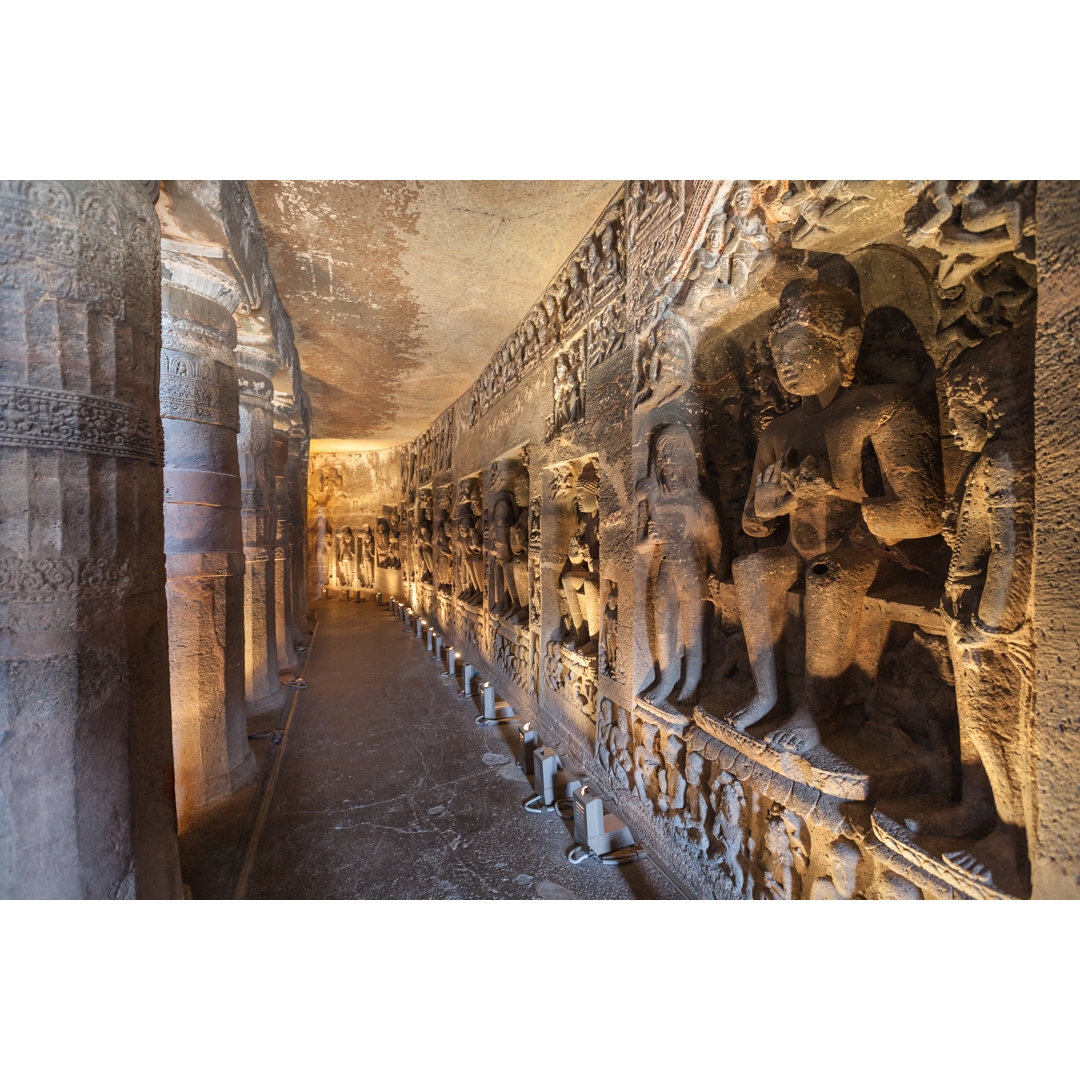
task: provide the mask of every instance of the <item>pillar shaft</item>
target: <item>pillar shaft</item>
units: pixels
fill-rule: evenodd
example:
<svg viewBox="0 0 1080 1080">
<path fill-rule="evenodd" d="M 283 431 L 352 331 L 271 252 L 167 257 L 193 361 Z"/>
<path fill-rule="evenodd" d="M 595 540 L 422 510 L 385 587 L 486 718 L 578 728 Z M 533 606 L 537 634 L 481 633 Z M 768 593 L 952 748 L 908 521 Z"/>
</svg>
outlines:
<svg viewBox="0 0 1080 1080">
<path fill-rule="evenodd" d="M 276 491 L 274 465 L 273 390 L 272 377 L 278 366 L 277 359 L 272 353 L 258 347 L 241 345 L 236 351 L 239 386 L 240 431 L 238 445 L 241 480 L 242 528 L 246 568 L 245 587 L 245 693 L 248 717 L 279 710 L 285 697 L 279 678 L 276 613 Z"/>
<path fill-rule="evenodd" d="M 294 646 L 295 625 L 292 596 L 292 546 L 290 540 L 290 514 L 291 502 L 287 479 L 287 466 L 289 443 L 287 432 L 275 430 L 273 437 L 276 498 L 275 505 L 275 617 L 277 641 L 278 668 L 288 668 L 297 661 Z"/>
<path fill-rule="evenodd" d="M 0 184 L 0 898 L 180 898 L 181 891 L 173 797 L 163 546 L 161 450 L 158 420 L 159 234 L 152 199 L 156 186 L 137 182 L 10 182 Z"/>
<path fill-rule="evenodd" d="M 239 427 L 238 384 L 233 355 L 236 337 L 232 314 L 240 299 L 235 284 L 225 275 L 190 257 L 166 253 L 163 261 L 161 399 L 165 460 L 165 533 L 174 750 L 179 823 L 182 830 L 193 812 L 245 785 L 254 775 L 254 759 L 245 734 L 244 560 L 237 438 Z"/>
</svg>

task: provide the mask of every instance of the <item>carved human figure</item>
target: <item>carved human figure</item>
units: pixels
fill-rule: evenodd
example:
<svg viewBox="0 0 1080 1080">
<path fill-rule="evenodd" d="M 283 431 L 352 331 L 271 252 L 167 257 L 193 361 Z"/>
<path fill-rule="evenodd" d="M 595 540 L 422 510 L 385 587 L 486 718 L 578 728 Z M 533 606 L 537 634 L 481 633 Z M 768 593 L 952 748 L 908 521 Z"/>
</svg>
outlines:
<svg viewBox="0 0 1080 1080">
<path fill-rule="evenodd" d="M 367 524 L 361 533 L 363 542 L 362 553 L 363 579 L 362 584 L 367 587 L 373 587 L 374 583 L 375 549 L 375 537 L 371 526 Z"/>
<path fill-rule="evenodd" d="M 730 882 L 735 895 L 742 896 L 746 885 L 746 854 L 744 846 L 744 832 L 746 817 L 746 801 L 741 784 L 733 775 L 716 767 L 710 782 L 710 802 L 715 813 L 713 835 L 720 842 L 720 863 Z"/>
<path fill-rule="evenodd" d="M 377 557 L 378 566 L 385 569 L 391 566 L 390 557 L 391 553 L 390 544 L 390 531 L 389 522 L 384 518 L 378 518 L 376 525 L 376 538 L 375 549 Z"/>
<path fill-rule="evenodd" d="M 808 868 L 809 860 L 808 844 L 803 824 L 792 811 L 783 810 L 777 805 L 767 820 L 763 841 L 764 850 L 763 867 L 763 895 L 769 898 L 788 900 L 801 898 L 802 876 Z"/>
<path fill-rule="evenodd" d="M 605 675 L 612 678 L 617 677 L 618 661 L 618 588 L 616 583 L 610 582 L 608 588 L 605 602 L 603 622 L 604 626 L 603 637 L 603 661 L 602 670 Z"/>
<path fill-rule="evenodd" d="M 928 246 L 943 255 L 937 271 L 940 290 L 946 291 L 964 283 L 970 276 L 1004 254 L 1013 253 L 1025 261 L 1034 262 L 1034 217 L 1032 212 L 1033 190 L 1030 183 L 1013 182 L 987 183 L 976 180 L 957 181 L 915 181 L 909 187 L 919 198 L 907 215 L 905 233 L 908 242 L 915 247 Z"/>
<path fill-rule="evenodd" d="M 602 232 L 600 240 L 600 260 L 595 287 L 597 293 L 602 292 L 617 279 L 619 272 L 619 265 L 618 252 L 615 242 L 615 234 L 613 225 L 608 224 Z"/>
<path fill-rule="evenodd" d="M 633 752 L 634 776 L 635 786 L 640 799 L 650 805 L 654 805 L 660 790 L 659 774 L 665 763 L 658 750 L 659 731 L 654 725 L 641 724 L 640 739 Z"/>
<path fill-rule="evenodd" d="M 707 225 L 703 246 L 694 253 L 687 276 L 689 284 L 684 306 L 692 310 L 697 309 L 703 297 L 709 294 L 717 285 L 719 281 L 721 251 L 723 251 L 727 215 L 722 212 L 711 217 Z"/>
<path fill-rule="evenodd" d="M 528 620 L 530 597 L 530 576 L 528 560 L 530 488 L 528 471 L 523 463 L 519 463 L 512 476 L 511 487 L 515 510 L 508 534 L 511 562 L 509 575 L 513 581 L 517 607 L 508 613 L 507 619 L 521 625 Z"/>
<path fill-rule="evenodd" d="M 584 312 L 588 301 L 588 283 L 580 273 L 578 264 L 576 260 L 571 262 L 569 268 L 568 289 L 563 308 L 563 326 L 568 327 L 573 325 Z"/>
<path fill-rule="evenodd" d="M 514 563 L 513 535 L 523 511 L 515 497 L 514 489 L 521 467 L 517 460 L 506 458 L 496 463 L 492 470 L 491 501 L 491 545 L 490 549 L 492 580 L 490 599 L 492 614 L 515 618 L 527 604 L 527 590 L 523 601 L 518 590 L 519 582 Z"/>
<path fill-rule="evenodd" d="M 581 403 L 580 380 L 567 354 L 560 354 L 557 358 L 554 385 L 554 397 L 555 427 L 557 431 L 566 425 L 581 419 Z"/>
<path fill-rule="evenodd" d="M 328 523 L 321 535 L 317 537 L 317 566 L 318 582 L 320 590 L 333 582 L 335 571 L 335 538 L 334 531 Z"/>
<path fill-rule="evenodd" d="M 439 587 L 440 592 L 451 592 L 454 559 L 453 550 L 453 521 L 448 513 L 443 518 L 438 528 L 438 538 L 437 542 Z"/>
<path fill-rule="evenodd" d="M 726 224 L 724 245 L 718 261 L 719 282 L 730 286 L 737 293 L 745 289 L 751 272 L 760 257 L 770 249 L 771 243 L 763 210 L 756 203 L 753 187 L 745 183 L 738 186 L 731 203 L 731 211 Z"/>
<path fill-rule="evenodd" d="M 839 838 L 831 843 L 828 850 L 828 875 L 819 877 L 813 883 L 810 890 L 810 900 L 849 900 L 855 898 L 857 869 L 861 856 L 857 847 L 850 841 L 844 838 Z"/>
<path fill-rule="evenodd" d="M 599 478 L 595 467 L 590 461 L 584 467 L 576 482 L 574 505 L 577 517 L 577 526 L 569 541 L 566 564 L 560 578 L 560 588 L 566 600 L 572 626 L 572 639 L 568 644 L 583 655 L 595 655 L 598 651 L 599 621 L 599 587 L 598 496 Z"/>
<path fill-rule="evenodd" d="M 1034 458 L 1024 419 L 1031 409 L 1030 339 L 1022 329 L 966 353 L 945 378 L 949 421 L 959 447 L 977 456 L 959 481 L 956 525 L 948 530 L 953 550 L 942 606 L 956 684 L 961 750 L 961 802 L 955 808 L 908 823 L 914 830 L 956 836 L 991 834 L 971 849 L 986 866 L 967 869 L 1024 876 L 1025 780 L 1028 772 L 1022 723 L 1034 708 L 1034 645 L 1031 612 L 1033 562 Z M 1001 355 L 1011 348 L 1015 356 Z"/>
<path fill-rule="evenodd" d="M 546 338 L 554 344 L 559 340 L 561 329 L 561 321 L 557 299 L 553 289 L 548 289 L 543 298 L 543 308 L 546 319 Z"/>
<path fill-rule="evenodd" d="M 786 615 L 786 593 L 804 573 L 805 673 L 803 700 L 792 717 L 766 740 L 797 752 L 817 745 L 840 705 L 843 676 L 854 661 L 862 600 L 891 544 L 940 532 L 943 495 L 937 426 L 906 387 L 886 384 L 850 388 L 862 335 L 862 310 L 856 295 L 836 285 L 802 279 L 788 283 L 772 323 L 770 343 L 780 382 L 788 392 L 802 398 L 802 405 L 773 419 L 760 438 L 743 515 L 743 530 L 752 537 L 767 537 L 787 517 L 790 535 L 784 544 L 739 557 L 733 564 L 733 577 L 756 689 L 753 699 L 727 717 L 741 731 L 765 717 L 778 701 L 777 651 Z M 886 494 L 868 496 L 863 481 L 863 451 L 875 454 Z"/>
<path fill-rule="evenodd" d="M 645 497 L 643 530 L 638 542 L 638 556 L 655 568 L 649 591 L 658 675 L 650 688 L 641 693 L 644 700 L 656 705 L 664 704 L 682 677 L 679 705 L 695 702 L 703 668 L 705 646 L 706 601 L 718 580 L 723 558 L 719 521 L 713 505 L 700 492 L 694 442 L 684 427 L 666 424 L 655 432 L 651 441 L 649 473 L 638 485 L 638 495 Z"/>
<path fill-rule="evenodd" d="M 339 533 L 340 543 L 337 574 L 337 578 L 340 585 L 346 588 L 355 588 L 356 564 L 356 545 L 352 527 L 345 526 Z"/>
<path fill-rule="evenodd" d="M 693 350 L 688 328 L 681 319 L 671 316 L 660 321 L 655 330 L 655 346 L 644 360 L 641 375 L 641 387 L 635 399 L 635 408 L 654 409 L 674 399 L 689 383 L 693 358 Z"/>
</svg>

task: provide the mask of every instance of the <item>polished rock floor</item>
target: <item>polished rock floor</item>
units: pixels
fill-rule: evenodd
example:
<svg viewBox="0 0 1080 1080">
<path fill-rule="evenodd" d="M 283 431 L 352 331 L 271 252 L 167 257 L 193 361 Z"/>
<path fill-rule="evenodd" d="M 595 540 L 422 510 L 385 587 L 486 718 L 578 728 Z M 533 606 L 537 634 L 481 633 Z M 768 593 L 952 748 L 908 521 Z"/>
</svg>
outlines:
<svg viewBox="0 0 1080 1080">
<path fill-rule="evenodd" d="M 299 693 L 279 775 L 249 868 L 245 899 L 683 899 L 665 871 L 648 858 L 622 867 L 607 867 L 591 859 L 574 867 L 565 858 L 573 844 L 572 823 L 554 814 L 529 814 L 522 807 L 532 788 L 515 763 L 517 725 L 481 728 L 474 723 L 477 705 L 458 696 L 460 680 L 439 675 L 443 669 L 384 607 L 324 599 L 315 605 L 318 623 L 305 672 L 308 688 Z M 180 839 L 184 876 L 194 899 L 233 898 L 278 746 L 265 737 L 251 741 L 260 759 L 260 780 L 205 816 Z"/>
</svg>

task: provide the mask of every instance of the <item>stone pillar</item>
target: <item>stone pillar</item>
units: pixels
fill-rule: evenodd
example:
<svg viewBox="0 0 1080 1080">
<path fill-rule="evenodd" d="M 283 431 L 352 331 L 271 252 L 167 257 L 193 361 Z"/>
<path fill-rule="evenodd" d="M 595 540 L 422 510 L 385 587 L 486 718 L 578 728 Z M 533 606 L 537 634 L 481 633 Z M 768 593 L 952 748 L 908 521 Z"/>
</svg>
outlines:
<svg viewBox="0 0 1080 1080">
<path fill-rule="evenodd" d="M 1036 798 L 1034 835 L 1028 835 L 1034 898 L 1080 898 L 1080 590 L 1080 551 L 1076 545 L 1080 524 L 1080 471 L 1076 466 L 1077 446 L 1080 442 L 1080 403 L 1076 391 L 1077 338 L 1080 333 L 1080 184 L 1075 181 L 1039 181 L 1037 199 L 1038 249 L 1038 294 L 1035 383 L 1035 437 L 1036 459 L 1034 603 L 1036 654 L 1036 712 L 1032 736 Z"/>
<path fill-rule="evenodd" d="M 291 500 L 292 562 L 292 591 L 293 633 L 298 635 L 307 615 L 310 602 L 308 593 L 307 572 L 307 560 L 308 550 L 307 537 L 308 523 L 307 519 L 308 501 L 307 490 L 310 435 L 308 420 L 302 409 L 300 415 L 289 430 L 288 482 Z"/>
<path fill-rule="evenodd" d="M 279 711 L 285 696 L 279 678 L 275 597 L 275 546 L 277 519 L 274 462 L 273 390 L 272 378 L 278 367 L 277 357 L 266 349 L 242 343 L 235 351 L 239 388 L 240 429 L 238 447 L 241 482 L 242 526 L 246 570 L 245 583 L 245 694 L 248 717 Z"/>
<path fill-rule="evenodd" d="M 169 638 L 177 808 L 181 830 L 194 811 L 239 789 L 252 779 L 256 765 L 245 733 L 244 561 L 237 441 L 239 427 L 237 374 L 234 366 L 235 326 L 233 315 L 241 296 L 233 279 L 203 261 L 166 250 L 163 254 L 161 404 L 165 457 L 165 546 L 168 584 Z"/>
<path fill-rule="evenodd" d="M 288 668 L 295 664 L 297 659 L 294 647 L 295 623 L 292 602 L 292 547 L 290 539 L 290 521 L 291 503 L 287 480 L 287 464 L 289 444 L 287 431 L 275 429 L 273 434 L 274 468 L 276 492 L 275 511 L 275 615 L 278 668 Z"/>
<path fill-rule="evenodd" d="M 173 792 L 163 547 L 161 448 L 157 415 L 160 308 L 159 228 L 153 205 L 156 182 L 0 182 L 0 898 L 181 898 Z"/>
</svg>

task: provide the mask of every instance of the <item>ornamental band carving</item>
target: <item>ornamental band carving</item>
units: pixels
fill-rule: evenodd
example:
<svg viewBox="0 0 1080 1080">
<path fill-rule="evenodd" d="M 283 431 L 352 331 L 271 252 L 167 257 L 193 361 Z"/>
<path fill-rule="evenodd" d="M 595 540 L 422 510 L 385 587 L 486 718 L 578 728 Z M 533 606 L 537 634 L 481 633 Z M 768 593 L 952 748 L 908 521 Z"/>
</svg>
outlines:
<svg viewBox="0 0 1080 1080">
<path fill-rule="evenodd" d="M 161 459 L 151 418 L 135 407 L 110 399 L 66 391 L 0 384 L 0 445 L 54 449 L 104 454 L 160 463 Z"/>
</svg>

